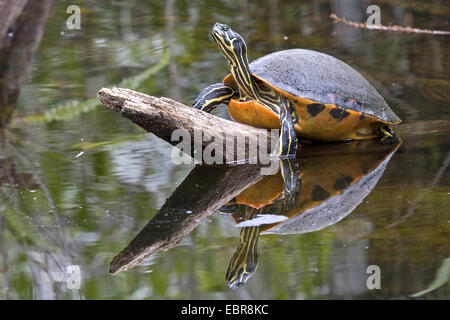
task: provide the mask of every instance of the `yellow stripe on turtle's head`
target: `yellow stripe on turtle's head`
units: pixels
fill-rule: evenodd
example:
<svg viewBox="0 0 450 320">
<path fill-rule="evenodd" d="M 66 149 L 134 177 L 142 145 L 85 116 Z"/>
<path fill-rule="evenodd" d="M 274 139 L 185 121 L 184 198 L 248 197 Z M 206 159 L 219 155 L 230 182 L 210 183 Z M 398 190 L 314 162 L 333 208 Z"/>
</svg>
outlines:
<svg viewBox="0 0 450 320">
<path fill-rule="evenodd" d="M 214 40 L 217 44 L 227 60 L 231 66 L 236 66 L 241 65 L 243 61 L 247 61 L 247 48 L 245 42 L 241 36 L 236 32 L 231 29 L 228 25 L 216 22 L 213 27 L 211 33 Z"/>
</svg>

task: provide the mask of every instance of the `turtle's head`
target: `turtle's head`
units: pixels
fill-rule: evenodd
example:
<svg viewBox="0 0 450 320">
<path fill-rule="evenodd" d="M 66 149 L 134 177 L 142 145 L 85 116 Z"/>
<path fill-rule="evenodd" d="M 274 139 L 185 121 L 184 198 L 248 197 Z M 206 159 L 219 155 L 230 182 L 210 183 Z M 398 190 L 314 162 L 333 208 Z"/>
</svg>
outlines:
<svg viewBox="0 0 450 320">
<path fill-rule="evenodd" d="M 233 67 L 241 66 L 245 68 L 248 64 L 247 55 L 247 50 L 246 45 L 242 37 L 238 33 L 234 31 L 227 25 L 216 22 L 213 27 L 211 33 L 213 38 L 229 63 Z"/>
</svg>

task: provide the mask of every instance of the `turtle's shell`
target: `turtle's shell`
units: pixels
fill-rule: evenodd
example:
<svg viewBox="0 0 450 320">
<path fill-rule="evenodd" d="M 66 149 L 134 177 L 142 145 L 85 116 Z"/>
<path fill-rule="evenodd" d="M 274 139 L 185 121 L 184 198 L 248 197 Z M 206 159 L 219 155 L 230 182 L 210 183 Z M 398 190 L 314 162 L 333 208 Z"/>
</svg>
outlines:
<svg viewBox="0 0 450 320">
<path fill-rule="evenodd" d="M 293 101 L 297 108 L 300 119 L 304 121 L 304 128 L 295 127 L 298 134 L 302 131 L 313 138 L 317 135 L 322 135 L 322 140 L 341 140 L 347 137 L 359 139 L 353 133 L 345 132 L 347 127 L 353 127 L 353 131 L 365 127 L 374 128 L 373 123 L 396 124 L 401 122 L 400 118 L 394 113 L 383 98 L 376 90 L 361 74 L 345 63 L 327 54 L 305 49 L 291 49 L 268 54 L 250 63 L 250 69 L 253 76 L 265 83 Z M 239 105 L 235 99 L 230 113 L 237 121 L 262 127 L 273 128 L 270 124 L 254 121 L 257 117 L 252 113 L 261 114 L 261 109 L 250 110 L 248 103 Z M 332 136 L 336 130 L 334 120 L 339 121 L 348 116 L 348 124 L 342 123 L 342 134 L 338 132 L 336 137 Z M 231 74 L 224 79 L 225 84 L 237 86 Z M 317 124 L 322 125 L 319 131 L 314 131 Z M 333 131 L 325 132 L 327 127 L 333 127 Z M 324 109 L 329 116 L 323 117 Z M 365 133 L 361 133 L 361 139 L 365 138 Z M 322 118 L 316 116 L 321 113 Z M 250 112 L 251 116 L 245 113 Z M 368 139 L 371 134 L 367 134 Z"/>
</svg>

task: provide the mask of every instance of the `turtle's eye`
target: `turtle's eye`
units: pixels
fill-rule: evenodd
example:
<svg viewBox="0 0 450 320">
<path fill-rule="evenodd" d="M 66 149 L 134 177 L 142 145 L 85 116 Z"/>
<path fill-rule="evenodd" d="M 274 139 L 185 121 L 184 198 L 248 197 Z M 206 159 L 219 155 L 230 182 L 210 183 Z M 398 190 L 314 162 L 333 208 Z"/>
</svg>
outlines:
<svg viewBox="0 0 450 320">
<path fill-rule="evenodd" d="M 227 26 L 222 26 L 222 30 L 224 31 L 228 31 L 230 28 Z"/>
</svg>

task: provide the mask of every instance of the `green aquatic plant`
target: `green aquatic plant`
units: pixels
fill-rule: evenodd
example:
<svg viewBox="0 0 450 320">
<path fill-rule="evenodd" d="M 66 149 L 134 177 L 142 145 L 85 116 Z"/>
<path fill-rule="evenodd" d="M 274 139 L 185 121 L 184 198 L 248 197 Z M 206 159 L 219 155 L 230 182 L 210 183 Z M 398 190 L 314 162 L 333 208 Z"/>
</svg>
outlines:
<svg viewBox="0 0 450 320">
<path fill-rule="evenodd" d="M 74 118 L 79 115 L 91 111 L 97 107 L 101 104 L 97 98 L 93 98 L 82 101 L 72 101 L 66 102 L 59 104 L 55 107 L 50 109 L 39 115 L 32 115 L 24 117 L 23 120 L 26 122 L 45 122 L 66 120 Z"/>
<path fill-rule="evenodd" d="M 450 258 L 445 258 L 447 259 L 444 259 L 441 265 L 437 271 L 436 276 L 432 283 L 425 289 L 421 291 L 411 295 L 409 297 L 416 298 L 423 296 L 428 293 L 433 291 L 444 285 L 449 281 L 450 277 Z"/>
<path fill-rule="evenodd" d="M 75 150 L 87 150 L 108 148 L 109 149 L 113 148 L 115 146 L 120 146 L 123 142 L 141 141 L 144 137 L 146 137 L 141 134 L 137 134 L 135 135 L 131 135 L 121 136 L 118 138 L 112 139 L 107 141 L 91 142 L 82 142 L 74 144 L 70 146 L 70 149 Z"/>
<path fill-rule="evenodd" d="M 35 115 L 25 116 L 22 120 L 27 123 L 34 122 L 42 122 L 59 121 L 72 119 L 80 115 L 80 114 L 89 112 L 101 105 L 101 103 L 98 98 L 92 98 L 82 101 L 67 101 L 57 105 L 57 106 L 46 111 L 40 115 Z M 137 90 L 143 82 L 156 74 L 169 64 L 170 52 L 167 48 L 163 53 L 159 62 L 136 75 L 122 79 L 119 83 L 112 86 L 113 87 L 121 87 L 133 90 Z"/>
</svg>

